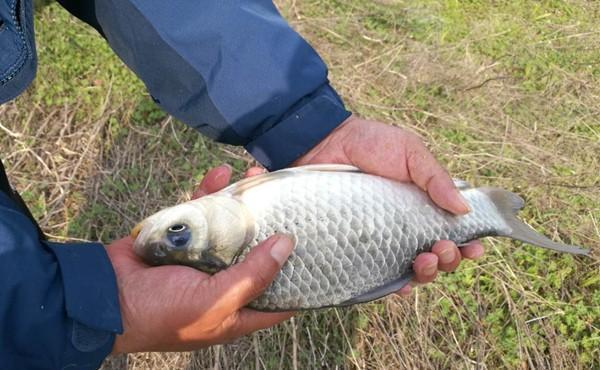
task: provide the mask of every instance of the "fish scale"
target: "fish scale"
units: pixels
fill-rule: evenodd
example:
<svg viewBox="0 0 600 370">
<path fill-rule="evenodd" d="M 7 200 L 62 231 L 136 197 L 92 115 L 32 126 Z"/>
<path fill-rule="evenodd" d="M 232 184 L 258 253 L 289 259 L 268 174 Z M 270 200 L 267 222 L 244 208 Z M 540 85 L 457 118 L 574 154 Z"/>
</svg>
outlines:
<svg viewBox="0 0 600 370">
<path fill-rule="evenodd" d="M 452 229 L 458 242 L 464 242 L 489 229 L 503 229 L 507 227 L 489 199 L 474 190 L 463 192 L 474 208 L 469 215 L 458 219 L 431 205 L 429 199 L 416 190 L 406 191 L 412 185 L 401 185 L 384 178 L 349 172 L 332 173 L 326 172 L 307 172 L 299 176 L 289 177 L 246 190 L 239 199 L 252 211 L 255 222 L 255 238 L 241 254 L 240 261 L 258 243 L 276 233 L 286 233 L 296 236 L 295 250 L 280 273 L 265 293 L 251 304 L 253 308 L 267 310 L 298 309 L 338 304 L 403 276 L 409 269 L 416 254 L 430 247 L 437 240 L 449 238 Z M 281 296 L 285 290 L 294 294 Z M 341 257 L 342 264 L 335 260 Z"/>
<path fill-rule="evenodd" d="M 212 273 L 244 260 L 253 247 L 273 235 L 281 233 L 293 236 L 296 242 L 293 251 L 277 276 L 261 296 L 249 303 L 249 307 L 269 311 L 309 309 L 362 303 L 390 294 L 409 282 L 412 275 L 412 262 L 418 253 L 429 250 L 437 240 L 451 240 L 458 244 L 486 236 L 505 236 L 553 250 L 575 254 L 589 254 L 588 250 L 551 241 L 516 218 L 515 214 L 523 205 L 523 200 L 515 194 L 496 188 L 470 188 L 465 182 L 457 182 L 463 196 L 472 210 L 466 215 L 454 216 L 436 206 L 425 193 L 412 184 L 404 184 L 381 177 L 365 174 L 350 166 L 318 165 L 283 170 L 246 179 L 211 195 L 163 210 L 145 220 L 133 232 L 135 252 L 150 264 L 184 264 Z"/>
</svg>

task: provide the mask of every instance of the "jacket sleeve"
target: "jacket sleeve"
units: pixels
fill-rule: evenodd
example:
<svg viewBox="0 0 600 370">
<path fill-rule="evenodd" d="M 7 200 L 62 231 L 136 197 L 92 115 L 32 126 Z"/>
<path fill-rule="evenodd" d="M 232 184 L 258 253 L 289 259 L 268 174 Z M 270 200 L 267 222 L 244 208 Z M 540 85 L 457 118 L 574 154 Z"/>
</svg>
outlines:
<svg viewBox="0 0 600 370">
<path fill-rule="evenodd" d="M 259 161 L 271 170 L 286 166 L 313 147 L 349 116 L 340 98 L 328 83 L 326 66 L 310 45 L 291 29 L 270 0 L 229 0 L 211 1 L 181 0 L 173 3 L 160 0 L 95 0 L 93 12 L 71 0 L 60 0 L 69 10 L 97 28 L 124 62 L 143 80 L 156 103 L 169 113 L 208 136 L 224 143 L 243 146 Z"/>
<path fill-rule="evenodd" d="M 4 192 L 0 192 L 0 368 L 4 369 L 96 369 L 111 351 L 116 333 L 122 332 L 120 313 L 114 272 L 102 245 L 93 243 L 63 244 L 41 241 L 34 225 Z"/>
</svg>

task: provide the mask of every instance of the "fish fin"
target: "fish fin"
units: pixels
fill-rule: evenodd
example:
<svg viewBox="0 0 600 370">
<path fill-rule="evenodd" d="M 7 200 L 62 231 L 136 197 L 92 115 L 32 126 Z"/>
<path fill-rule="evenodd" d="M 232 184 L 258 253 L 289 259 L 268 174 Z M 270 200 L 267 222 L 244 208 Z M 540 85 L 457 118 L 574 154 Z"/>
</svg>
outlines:
<svg viewBox="0 0 600 370">
<path fill-rule="evenodd" d="M 406 285 L 413 279 L 414 275 L 414 271 L 409 271 L 397 280 L 394 280 L 372 290 L 343 302 L 336 306 L 346 306 L 363 303 L 369 302 L 385 296 L 395 292 L 399 290 Z"/>
<path fill-rule="evenodd" d="M 264 183 L 275 180 L 284 178 L 299 173 L 306 171 L 331 172 L 362 172 L 358 168 L 350 165 L 330 164 L 317 164 L 313 165 L 308 165 L 288 168 L 255 176 L 241 180 L 227 187 L 220 191 L 222 193 L 226 193 L 235 196 L 240 194 L 249 189 Z"/>
<path fill-rule="evenodd" d="M 458 190 L 464 190 L 471 189 L 472 187 L 472 185 L 466 181 L 461 179 L 453 178 L 454 185 L 455 185 Z"/>
<path fill-rule="evenodd" d="M 358 168 L 352 165 L 338 164 L 313 164 L 311 165 L 306 165 L 297 167 L 293 167 L 288 169 L 282 171 L 306 171 L 329 172 L 363 172 Z"/>
<path fill-rule="evenodd" d="M 249 189 L 264 183 L 275 180 L 290 176 L 293 174 L 286 169 L 268 173 L 258 175 L 243 179 L 228 186 L 220 191 L 218 193 L 226 193 L 235 196 L 240 194 Z"/>
<path fill-rule="evenodd" d="M 486 193 L 493 202 L 505 221 L 511 229 L 509 233 L 500 234 L 500 236 L 504 236 L 537 246 L 553 250 L 560 252 L 569 253 L 577 255 L 589 255 L 590 251 L 577 246 L 562 244 L 553 241 L 539 233 L 517 218 L 516 213 L 524 206 L 524 199 L 515 194 L 505 190 L 497 188 L 479 188 L 482 192 Z"/>
</svg>

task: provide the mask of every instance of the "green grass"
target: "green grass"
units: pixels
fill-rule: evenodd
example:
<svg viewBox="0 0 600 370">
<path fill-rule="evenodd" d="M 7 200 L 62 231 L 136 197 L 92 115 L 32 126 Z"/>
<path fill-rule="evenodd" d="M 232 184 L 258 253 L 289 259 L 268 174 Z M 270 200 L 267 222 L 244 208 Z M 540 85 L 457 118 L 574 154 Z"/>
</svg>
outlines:
<svg viewBox="0 0 600 370">
<path fill-rule="evenodd" d="M 579 259 L 504 240 L 487 240 L 487 255 L 478 262 L 465 261 L 456 273 L 442 275 L 435 283 L 419 288 L 411 299 L 392 297 L 355 308 L 303 313 L 290 322 L 229 345 L 186 354 L 130 354 L 129 368 L 280 368 L 409 368 L 508 368 L 583 369 L 600 367 L 600 279 L 598 259 L 600 244 L 600 30 L 600 5 L 590 1 L 495 1 L 313 0 L 301 2 L 282 0 L 277 3 L 292 25 L 314 45 L 330 66 L 331 80 L 352 110 L 361 115 L 409 128 L 420 134 L 452 174 L 478 185 L 495 185 L 520 193 L 528 204 L 521 214 L 525 221 L 551 237 L 593 249 L 591 259 Z M 55 5 L 41 9 L 36 20 L 40 66 L 35 84 L 18 101 L 0 107 L 0 120 L 4 128 L 0 140 L 11 177 L 46 231 L 57 239 L 74 238 L 107 242 L 126 233 L 137 221 L 159 209 L 185 199 L 207 169 L 226 161 L 240 174 L 253 161 L 242 150 L 213 143 L 164 114 L 154 105 L 138 79 L 116 58 L 101 38 Z"/>
</svg>

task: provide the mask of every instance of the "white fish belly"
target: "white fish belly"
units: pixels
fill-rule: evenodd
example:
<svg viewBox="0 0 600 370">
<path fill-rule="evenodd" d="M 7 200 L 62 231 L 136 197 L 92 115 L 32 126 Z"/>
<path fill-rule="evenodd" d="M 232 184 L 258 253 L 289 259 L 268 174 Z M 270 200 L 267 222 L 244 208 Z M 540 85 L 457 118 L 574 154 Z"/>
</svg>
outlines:
<svg viewBox="0 0 600 370">
<path fill-rule="evenodd" d="M 312 308 L 338 305 L 402 277 L 411 269 L 412 261 L 418 253 L 429 250 L 435 241 L 447 239 L 460 243 L 485 235 L 493 235 L 508 228 L 492 201 L 483 193 L 474 188 L 462 192 L 473 210 L 467 216 L 455 217 L 433 205 L 428 196 L 414 186 L 360 173 L 344 172 L 318 172 L 314 171 L 281 178 L 247 190 L 242 195 L 242 201 L 248 207 L 256 222 L 254 239 L 241 255 L 240 260 L 255 245 L 277 232 L 296 236 L 296 245 L 294 251 L 270 287 L 250 306 L 258 309 L 276 310 Z"/>
</svg>

